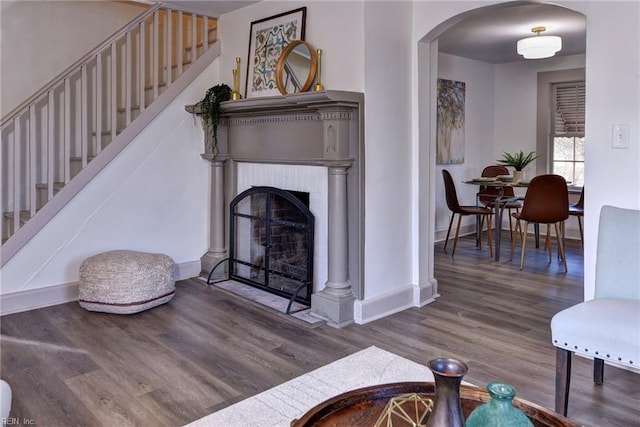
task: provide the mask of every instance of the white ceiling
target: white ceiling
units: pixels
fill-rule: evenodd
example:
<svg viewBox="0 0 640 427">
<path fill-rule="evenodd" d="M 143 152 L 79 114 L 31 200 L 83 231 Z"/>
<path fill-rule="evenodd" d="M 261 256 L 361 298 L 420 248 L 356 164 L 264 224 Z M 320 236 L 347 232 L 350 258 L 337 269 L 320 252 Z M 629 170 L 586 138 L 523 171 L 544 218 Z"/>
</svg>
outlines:
<svg viewBox="0 0 640 427">
<path fill-rule="evenodd" d="M 543 26 L 547 28 L 545 35 L 557 35 L 562 37 L 563 48 L 556 56 L 570 55 L 584 53 L 586 45 L 586 16 L 559 6 L 538 3 L 518 4 L 503 6 L 498 4 L 471 14 L 463 20 L 445 31 L 439 38 L 439 48 L 441 52 L 491 63 L 500 63 L 524 61 L 522 57 L 516 53 L 517 40 L 534 35 L 531 31 L 532 27 Z M 236 0 L 173 0 L 163 2 L 169 5 L 177 5 L 195 12 L 206 13 L 217 17 L 224 13 L 255 3 L 260 0 Z"/>
<path fill-rule="evenodd" d="M 201 13 L 209 15 L 209 16 L 218 17 L 222 14 L 227 13 L 232 11 L 249 5 L 257 2 L 260 0 L 181 0 L 173 0 L 169 1 L 156 1 L 172 6 L 179 6 L 193 12 Z"/>
<path fill-rule="evenodd" d="M 547 30 L 542 34 L 547 35 L 556 35 L 562 37 L 562 50 L 555 55 L 558 56 L 585 53 L 586 43 L 586 17 L 579 13 L 554 5 L 535 3 L 537 4 L 522 4 L 492 8 L 488 10 L 482 10 L 448 29 L 438 38 L 440 52 L 496 64 L 509 62 L 524 61 L 523 57 L 516 53 L 516 44 L 519 39 L 536 35 L 530 30 L 537 26 L 545 26 Z"/>
</svg>

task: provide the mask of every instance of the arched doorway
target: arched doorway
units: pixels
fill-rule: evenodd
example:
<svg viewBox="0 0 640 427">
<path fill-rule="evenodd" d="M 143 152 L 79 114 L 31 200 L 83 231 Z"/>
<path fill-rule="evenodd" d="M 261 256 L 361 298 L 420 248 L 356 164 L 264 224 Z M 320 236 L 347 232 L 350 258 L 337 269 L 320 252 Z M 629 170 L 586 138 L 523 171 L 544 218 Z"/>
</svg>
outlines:
<svg viewBox="0 0 640 427">
<path fill-rule="evenodd" d="M 537 2 L 507 2 L 465 11 L 458 14 L 437 25 L 420 40 L 417 47 L 418 59 L 417 103 L 418 107 L 418 161 L 419 195 L 418 213 L 420 220 L 418 234 L 420 248 L 428 248 L 419 252 L 419 275 L 421 283 L 428 280 L 433 280 L 433 254 L 432 249 L 436 240 L 436 197 L 437 193 L 436 184 L 441 180 L 435 160 L 436 146 L 436 121 L 435 100 L 437 96 L 438 61 L 440 39 L 445 32 L 463 21 L 483 15 L 495 15 L 504 9 L 531 5 L 542 6 Z M 578 15 L 585 19 L 581 13 L 568 8 L 561 8 L 573 14 Z M 559 8 L 560 6 L 548 4 L 543 6 L 551 8 Z M 515 39 L 512 47 L 515 51 Z"/>
</svg>

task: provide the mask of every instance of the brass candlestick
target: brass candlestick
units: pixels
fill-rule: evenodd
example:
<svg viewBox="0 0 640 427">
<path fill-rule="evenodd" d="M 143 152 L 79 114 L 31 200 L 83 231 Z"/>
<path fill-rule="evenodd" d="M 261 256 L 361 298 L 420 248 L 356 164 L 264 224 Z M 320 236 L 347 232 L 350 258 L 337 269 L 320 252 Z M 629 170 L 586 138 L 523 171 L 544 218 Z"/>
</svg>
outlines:
<svg viewBox="0 0 640 427">
<path fill-rule="evenodd" d="M 318 58 L 317 67 L 317 82 L 315 86 L 314 87 L 314 91 L 323 91 L 324 87 L 321 82 L 321 63 L 322 49 L 317 49 L 317 60 Z"/>
<path fill-rule="evenodd" d="M 233 90 L 231 95 L 231 99 L 234 100 L 238 100 L 242 98 L 242 97 L 239 91 L 240 69 L 240 64 L 241 58 L 237 56 L 236 61 L 236 69 L 233 70 Z"/>
</svg>

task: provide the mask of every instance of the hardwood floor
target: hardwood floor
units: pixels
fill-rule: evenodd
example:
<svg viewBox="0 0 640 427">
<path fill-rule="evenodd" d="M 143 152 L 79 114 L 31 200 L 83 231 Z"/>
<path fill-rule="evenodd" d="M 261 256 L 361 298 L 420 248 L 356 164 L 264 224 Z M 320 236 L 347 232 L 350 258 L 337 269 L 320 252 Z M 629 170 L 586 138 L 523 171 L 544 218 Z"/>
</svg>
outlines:
<svg viewBox="0 0 640 427">
<path fill-rule="evenodd" d="M 481 387 L 494 380 L 514 385 L 520 397 L 552 409 L 553 405 L 555 353 L 550 341 L 549 321 L 554 313 L 582 300 L 582 250 L 578 242 L 568 242 L 569 273 L 565 274 L 556 258 L 550 265 L 543 250 L 529 246 L 524 270 L 519 272 L 517 260 L 495 263 L 489 258 L 487 249 L 477 250 L 472 239 L 461 238 L 454 259 L 436 246 L 436 275 L 440 296 L 432 305 L 410 309 L 362 326 L 356 325 L 339 330 L 324 326 L 311 330 L 193 279 L 177 283 L 177 295 L 170 303 L 136 315 L 125 316 L 86 312 L 76 302 L 1 317 L 1 376 L 12 385 L 14 396 L 12 417 L 25 418 L 43 426 L 173 426 L 182 425 L 373 344 L 420 363 L 442 356 L 459 358 L 469 364 L 470 371 L 465 379 Z M 640 376 L 607 365 L 604 386 L 593 385 L 591 362 L 575 356 L 568 416 L 588 426 L 640 426 Z"/>
</svg>

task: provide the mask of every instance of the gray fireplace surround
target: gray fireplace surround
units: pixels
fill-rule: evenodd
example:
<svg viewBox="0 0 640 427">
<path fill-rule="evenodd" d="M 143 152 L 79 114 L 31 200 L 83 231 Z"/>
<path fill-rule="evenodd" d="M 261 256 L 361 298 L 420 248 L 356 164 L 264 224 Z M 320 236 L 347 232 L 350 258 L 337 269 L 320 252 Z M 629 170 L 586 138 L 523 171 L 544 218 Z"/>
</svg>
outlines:
<svg viewBox="0 0 640 427">
<path fill-rule="evenodd" d="M 208 251 L 201 259 L 203 272 L 208 274 L 212 267 L 229 256 L 229 204 L 238 193 L 238 165 L 242 163 L 280 165 L 309 165 L 327 168 L 327 207 L 328 222 L 326 241 L 319 246 L 326 249 L 326 283 L 315 283 L 311 301 L 311 313 L 327 320 L 329 325 L 341 327 L 354 323 L 354 300 L 363 298 L 364 292 L 363 262 L 364 252 L 364 96 L 361 92 L 329 91 L 299 93 L 282 96 L 245 99 L 222 103 L 222 117 L 218 130 L 218 148 L 216 156 L 212 152 L 210 136 L 205 132 L 204 153 L 200 156 L 211 163 L 210 238 Z M 198 104 L 184 107 L 188 112 L 199 114 Z"/>
</svg>

